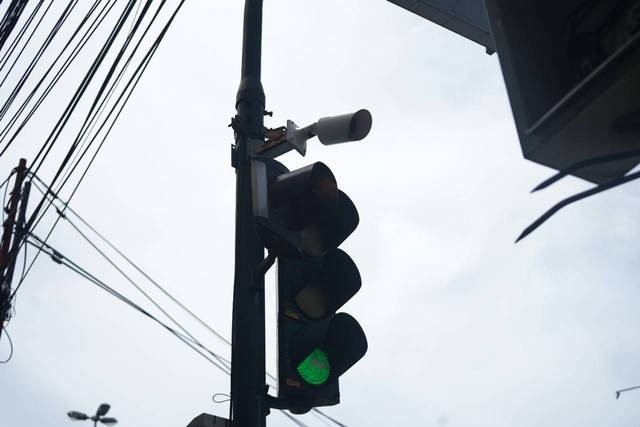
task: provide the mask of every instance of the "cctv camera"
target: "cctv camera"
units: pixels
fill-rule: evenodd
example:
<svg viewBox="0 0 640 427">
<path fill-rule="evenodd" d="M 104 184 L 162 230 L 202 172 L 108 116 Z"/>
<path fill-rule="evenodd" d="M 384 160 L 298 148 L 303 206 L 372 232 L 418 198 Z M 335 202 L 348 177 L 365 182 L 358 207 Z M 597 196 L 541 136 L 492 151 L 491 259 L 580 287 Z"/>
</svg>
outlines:
<svg viewBox="0 0 640 427">
<path fill-rule="evenodd" d="M 372 117 L 370 112 L 364 108 L 356 112 L 337 116 L 321 118 L 315 125 L 315 132 L 322 144 L 329 145 L 353 141 L 358 141 L 364 139 L 368 134 L 372 125 Z"/>
</svg>

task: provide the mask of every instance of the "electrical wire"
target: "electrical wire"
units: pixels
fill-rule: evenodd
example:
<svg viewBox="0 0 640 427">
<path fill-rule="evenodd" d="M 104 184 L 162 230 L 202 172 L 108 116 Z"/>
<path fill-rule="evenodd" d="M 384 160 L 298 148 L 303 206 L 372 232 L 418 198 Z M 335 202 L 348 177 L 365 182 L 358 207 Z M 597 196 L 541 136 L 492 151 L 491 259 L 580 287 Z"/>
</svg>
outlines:
<svg viewBox="0 0 640 427">
<path fill-rule="evenodd" d="M 96 0 L 85 15 L 77 27 L 61 50 L 42 76 L 40 80 L 23 103 L 22 105 L 16 114 L 22 113 L 26 105 L 30 100 L 62 56 L 76 36 L 102 0 Z M 15 96 L 8 99 L 0 112 L 0 120 L 4 117 L 11 103 L 15 100 Z M 21 87 L 17 87 L 13 90 L 17 94 Z M 15 123 L 14 119 L 9 123 Z M 5 132 L 3 129 L 3 135 Z"/>
<path fill-rule="evenodd" d="M 279 411 L 284 415 L 290 420 L 297 425 L 303 427 L 308 427 L 307 424 L 306 424 L 299 420 L 295 418 L 295 417 L 288 413 L 283 410 Z"/>
<path fill-rule="evenodd" d="M 27 40 L 22 47 L 18 53 L 15 59 L 5 75 L 5 76 L 0 83 L 0 86 L 2 86 L 13 69 L 18 62 L 20 58 L 25 51 L 26 47 L 29 43 L 37 31 L 43 21 L 44 18 L 49 11 L 55 0 L 51 0 L 47 7 L 33 29 Z"/>
<path fill-rule="evenodd" d="M 129 0 L 127 6 L 120 16 L 115 28 L 111 32 L 108 39 L 103 46 L 73 97 L 39 152 L 33 162 L 29 167 L 28 172 L 37 173 L 56 142 L 78 103 L 110 48 L 135 4 L 135 0 Z M 37 224 L 44 216 L 50 205 L 47 206 L 38 220 L 38 215 L 46 201 L 46 197 L 43 197 L 34 210 L 27 223 L 26 230 L 33 230 Z M 75 141 L 62 162 L 48 187 L 51 188 L 59 177 L 66 165 L 69 161 L 76 147 Z M 27 272 L 31 269 L 38 257 L 39 253 L 36 253 Z M 47 235 L 47 240 L 57 225 L 58 219 Z M 32 172 L 34 165 L 42 153 L 43 155 L 39 163 Z M 20 282 L 12 294 L 14 295 L 23 282 Z M 125 101 L 117 115 L 116 120 L 126 103 Z M 115 122 L 114 121 L 105 136 L 105 139 Z M 77 189 L 84 175 L 83 175 L 75 189 L 73 195 Z"/>
<path fill-rule="evenodd" d="M 95 97 L 80 129 L 72 145 L 74 151 L 79 144 L 82 138 L 91 124 L 92 118 L 95 114 L 94 113 L 98 107 L 100 99 L 107 88 L 133 36 L 133 32 L 130 32 L 111 65 Z M 136 23 L 136 29 L 139 24 L 152 0 L 147 0 L 144 11 L 140 18 Z M 129 0 L 132 1 L 131 6 L 127 12 L 126 19 L 131 11 L 136 0 Z M 124 19 L 119 25 L 117 34 L 119 33 L 124 23 Z"/>
<path fill-rule="evenodd" d="M 74 195 L 85 176 L 89 168 L 95 159 L 98 152 L 104 143 L 108 135 L 129 98 L 133 90 L 139 81 L 142 74 L 145 71 L 150 59 L 155 53 L 160 42 L 166 33 L 177 13 L 185 2 L 183 0 L 178 6 L 158 37 L 149 51 L 130 80 L 113 107 L 109 115 L 114 111 L 123 95 L 124 95 L 134 79 L 135 81 L 125 100 L 122 104 L 115 118 L 104 137 L 97 150 L 76 186 L 72 194 L 72 197 Z M 72 146 L 55 176 L 51 184 L 60 176 L 60 173 L 64 168 L 69 159 L 69 155 L 73 152 L 77 144 L 77 139 Z M 33 223 L 37 216 L 38 212 L 42 207 L 45 201 L 44 197 L 36 208 L 29 220 L 27 228 L 31 229 L 35 228 Z M 37 171 L 46 157 L 58 136 L 59 136 L 59 130 L 54 139 L 45 152 L 44 157 L 40 160 L 40 164 L 35 169 L 35 173 Z M 35 255 L 27 272 L 31 269 L 37 258 L 38 254 Z M 94 137 L 94 141 L 99 132 L 106 123 L 109 117 L 106 118 L 98 132 Z M 47 206 L 35 225 L 42 219 L 47 209 L 51 206 Z M 47 237 L 51 235 L 56 225 L 58 220 L 56 222 L 49 233 Z M 124 21 L 122 18 L 118 25 L 120 27 Z M 38 157 L 42 152 L 42 148 L 34 162 L 36 162 Z M 63 182 L 63 186 L 70 176 L 70 174 Z M 50 136 L 49 140 L 56 130 L 54 127 L 54 131 Z M 45 141 L 43 148 L 46 146 L 48 141 Z M 130 7 L 127 11 L 127 16 L 131 9 Z M 19 283 L 16 290 L 20 287 L 21 283 Z M 63 120 L 68 120 L 68 116 Z M 92 107 L 95 106 L 95 100 Z M 130 6 L 134 5 L 131 2 Z M 59 120 L 58 126 L 60 124 Z M 71 170 L 75 169 L 75 167 Z"/>
<path fill-rule="evenodd" d="M 154 47 L 152 49 L 152 55 L 154 54 L 157 48 L 157 43 L 158 42 L 154 43 Z M 161 35 L 160 38 L 160 40 L 162 36 L 164 36 L 165 31 L 166 33 L 166 27 L 165 29 Z M 26 277 L 26 274 L 29 272 L 24 272 L 24 268 L 23 271 L 23 277 Z M 144 66 L 145 70 L 146 69 L 146 65 L 148 65 L 148 62 L 146 62 Z M 82 177 L 84 178 L 85 174 L 88 169 L 89 168 L 85 169 L 85 173 Z M 180 5 L 178 8 L 185 2 L 183 0 L 180 4 Z M 130 91 L 129 94 L 127 97 L 127 101 L 131 93 Z M 138 80 L 139 82 L 139 75 L 137 79 L 136 80 L 136 84 Z M 43 159 L 38 167 L 41 165 L 44 160 Z M 109 129 L 111 129 L 113 125 L 113 122 L 111 126 Z M 95 154 L 93 158 L 92 160 L 95 159 Z M 138 6 L 139 9 L 140 5 L 140 3 Z M 26 251 L 26 247 L 25 245 L 25 249 Z M 101 142 L 104 142 L 104 138 L 103 141 Z M 122 110 L 123 109 L 119 110 L 122 111 Z M 175 17 L 175 12 L 174 15 Z M 76 188 L 77 190 L 77 185 Z M 136 13 L 137 15 L 137 12 Z M 173 17 L 172 18 L 173 20 Z M 102 147 L 102 144 L 101 145 Z M 46 155 L 45 156 L 46 158 Z M 37 169 L 36 170 L 37 172 Z M 74 192 L 75 194 L 75 191 Z"/>
<path fill-rule="evenodd" d="M 139 15 L 142 2 L 139 2 L 138 5 L 137 9 L 134 15 L 134 19 L 132 20 L 132 24 L 130 30 L 129 28 L 129 33 L 133 33 L 134 31 L 134 30 L 136 19 Z"/>
<path fill-rule="evenodd" d="M 71 221 L 67 221 L 105 260 L 113 267 L 132 285 L 164 315 L 169 319 L 181 330 L 188 336 L 189 336 L 195 344 L 200 344 L 193 335 L 192 335 L 173 317 L 164 309 L 128 275 L 119 267 L 115 263 L 112 259 L 111 259 L 94 243 Z M 227 359 L 216 357 L 222 364 L 228 365 L 230 369 L 230 363 Z"/>
<path fill-rule="evenodd" d="M 140 74 L 134 84 L 131 90 L 127 96 L 111 125 L 104 136 L 98 148 L 98 151 L 95 152 L 90 162 L 85 169 L 80 179 L 76 185 L 67 202 L 68 203 L 75 194 L 81 183 L 104 143 L 125 105 L 138 82 L 142 74 Z M 46 212 L 51 206 L 51 202 L 50 202 L 35 223 L 35 225 L 27 224 L 27 229 L 33 229 L 42 219 L 46 213 Z M 58 216 L 45 238 L 45 243 L 49 239 L 60 219 Z M 28 274 L 37 260 L 39 253 L 36 253 L 29 266 L 26 274 Z M 20 281 L 12 294 L 15 294 L 24 281 Z M 46 199 L 44 196 L 39 206 L 41 206 Z M 35 211 L 29 220 L 35 219 Z"/>
<path fill-rule="evenodd" d="M 226 402 L 230 401 L 230 395 L 226 393 L 215 393 L 212 397 L 212 401 L 217 404 L 225 403 Z M 227 398 L 226 399 L 220 400 L 218 399 L 217 401 L 216 397 L 218 396 L 222 396 Z"/>
<path fill-rule="evenodd" d="M 69 2 L 69 3 L 47 36 L 43 44 L 42 44 L 21 76 L 6 100 L 0 109 L 0 119 L 2 119 L 24 86 L 27 80 L 36 66 L 55 38 L 63 24 L 64 24 L 77 4 L 77 0 Z M 8 77 L 13 67 L 13 65 L 6 75 L 4 79 L 0 82 L 0 86 L 2 86 Z M 22 51 L 15 60 L 14 65 L 16 64 Z M 23 48 L 27 46 L 27 43 Z"/>
<path fill-rule="evenodd" d="M 312 408 L 312 412 L 321 416 L 335 424 L 341 427 L 347 427 L 346 425 L 340 422 L 334 418 L 330 416 L 324 412 L 316 408 Z"/>
<path fill-rule="evenodd" d="M 93 131 L 103 114 L 116 89 L 130 64 L 139 47 L 158 14 L 161 8 L 158 8 L 155 15 L 150 22 L 126 61 L 111 85 L 97 107 L 97 112 L 91 116 L 91 111 L 77 136 L 77 140 L 81 141 L 74 157 L 61 176 L 68 176 L 63 181 L 59 188 L 62 188 L 77 166 L 81 161 L 88 149 L 83 150 L 85 145 L 90 146 L 96 138 L 89 139 L 88 137 Z M 133 36 L 138 29 L 140 24 L 144 18 L 151 4 L 151 0 L 147 0 L 143 9 L 137 18 L 135 18 L 127 40 L 121 49 L 121 54 L 123 54 Z M 104 83 L 107 83 L 111 76 L 117 65 L 117 60 L 113 65 Z M 101 91 L 96 97 L 95 101 L 97 102 L 101 95 Z M 98 135 L 102 129 L 102 125 L 94 135 Z M 103 123 L 108 122 L 109 115 Z M 143 3 L 139 2 L 138 7 Z"/>
<path fill-rule="evenodd" d="M 34 187 L 43 194 L 47 194 L 66 206 L 66 209 L 70 212 L 77 218 L 90 230 L 119 255 L 128 263 L 166 296 L 210 332 L 227 345 L 231 347 L 231 342 L 205 322 L 159 284 L 152 278 L 116 246 L 101 233 L 90 224 L 76 211 L 72 208 L 57 195 L 50 190 L 43 190 L 38 183 L 44 186 L 47 184 L 36 175 L 32 176 L 37 181 L 33 181 Z M 331 417 L 319 409 L 313 408 L 312 412 L 323 417 L 338 426 L 346 427 L 346 425 Z M 68 222 L 88 241 L 88 237 L 82 233 L 72 221 L 65 215 L 64 219 Z M 277 386 L 277 378 L 267 371 L 266 375 L 275 383 L 271 385 Z M 56 207 L 59 214 L 61 213 L 58 207 Z M 95 247 L 93 242 L 89 243 Z"/>
<path fill-rule="evenodd" d="M 65 266 L 98 287 L 112 295 L 142 314 L 154 321 L 181 341 L 199 354 L 227 375 L 231 375 L 231 372 L 218 364 L 214 360 L 207 357 L 206 354 L 198 350 L 198 346 L 207 353 L 213 355 L 217 354 L 204 346 L 200 346 L 191 342 L 183 335 L 155 317 L 147 311 L 87 271 L 33 234 L 30 235 L 40 242 L 41 245 L 28 241 L 28 244 L 38 247 L 40 252 L 47 253 L 57 264 Z M 283 410 L 278 410 L 296 425 L 303 427 L 308 427 L 307 425 L 290 414 Z M 332 418 L 325 415 L 326 418 L 332 420 Z"/>
<path fill-rule="evenodd" d="M 23 25 L 0 60 L 0 72 L 4 67 L 22 39 L 26 31 L 30 26 L 41 7 L 44 3 L 44 0 L 40 0 L 34 8 L 28 18 Z"/>
<path fill-rule="evenodd" d="M 122 92 L 116 103 L 111 110 L 109 116 L 105 120 L 100 128 L 98 132 L 105 126 L 109 118 L 113 112 L 131 84 L 134 79 L 135 81 L 132 89 L 127 96 L 126 100 L 121 107 L 116 118 L 109 129 L 108 133 L 122 110 L 122 109 L 128 100 L 131 93 L 135 87 L 145 69 L 148 64 L 148 61 L 155 51 L 155 48 L 157 48 L 157 44 L 153 44 L 155 45 L 150 49 L 151 55 L 147 54 L 139 66 L 134 74 L 130 79 L 125 88 Z M 78 140 L 77 137 L 72 146 L 55 176 L 53 180 L 51 185 L 48 185 L 49 188 L 53 187 L 54 182 L 57 180 L 61 173 L 64 169 L 66 165 L 69 161 L 70 156 L 73 152 L 77 146 Z M 37 211 L 43 206 L 44 198 L 35 210 Z M 118 22 L 118 26 L 120 29 L 124 22 L 123 18 Z M 98 99 L 97 96 L 92 106 L 92 110 L 94 109 Z M 30 224 L 32 224 L 35 217 L 35 211 L 30 220 Z M 127 11 L 127 16 L 130 11 L 133 5 L 131 2 Z M 105 85 L 104 83 L 100 91 L 104 90 Z M 37 170 L 40 165 L 39 165 L 33 173 L 37 173 Z M 47 154 L 50 150 L 51 146 L 47 150 Z M 102 142 L 100 146 L 104 143 L 105 137 Z M 94 141 L 97 136 L 97 133 L 94 137 Z M 61 188 L 61 185 L 58 189 L 58 192 Z M 118 62 L 120 55 L 117 59 Z M 137 76 L 136 73 L 140 73 Z M 165 31 L 167 28 L 165 26 Z M 140 71 L 142 67 L 142 72 Z M 89 114 L 87 117 L 91 116 Z M 85 120 L 86 125 L 87 120 Z M 65 180 L 63 183 L 67 181 Z"/>
<path fill-rule="evenodd" d="M 131 88 L 114 119 L 108 129 L 94 154 L 72 192 L 67 201 L 67 204 L 75 194 L 90 168 L 120 115 L 143 74 L 155 53 L 166 33 L 185 1 L 186 0 L 182 0 L 176 8 L 170 18 L 141 62 L 123 90 L 104 123 L 94 137 L 95 139 L 105 124 L 130 86 Z M 51 201 L 36 221 L 39 211 L 45 203 L 46 199 L 44 196 L 32 214 L 27 224 L 27 229 L 31 230 L 40 222 L 51 205 Z M 50 184 L 46 186 L 50 189 L 59 176 L 67 161 L 72 150 L 70 151 Z M 50 230 L 45 238 L 45 243 L 53 232 L 58 223 L 60 218 L 57 218 Z M 39 257 L 37 252 L 27 271 L 27 275 Z M 23 282 L 20 282 L 16 287 L 13 294 L 15 294 Z M 33 174 L 37 173 L 37 167 Z M 63 183 L 64 184 L 69 177 L 67 177 Z M 58 187 L 58 192 L 61 188 L 62 187 Z"/>
<path fill-rule="evenodd" d="M 28 1 L 29 0 L 13 0 L 9 6 L 0 24 L 0 50 L 3 47 L 16 25 Z"/>
<path fill-rule="evenodd" d="M 10 352 L 8 357 L 4 360 L 0 361 L 0 364 L 5 364 L 9 362 L 12 358 L 14 353 L 14 348 L 12 340 L 5 326 L 2 326 L 2 329 L 8 340 L 10 347 Z"/>
<path fill-rule="evenodd" d="M 14 168 L 8 177 L 0 184 L 0 188 L 1 188 L 7 184 L 12 176 L 16 173 L 15 168 Z"/>
<path fill-rule="evenodd" d="M 73 229 L 81 235 L 85 241 L 89 243 L 110 265 L 114 268 L 149 301 L 164 315 L 169 319 L 190 338 L 195 344 L 200 344 L 195 337 L 191 334 L 173 317 L 164 309 L 137 283 L 128 275 L 103 251 L 85 234 L 70 220 L 61 212 L 60 208 L 56 207 L 57 212 L 71 225 Z M 230 368 L 231 364 L 229 360 L 223 357 L 215 355 L 216 359 L 222 364 Z M 41 193 L 46 194 L 35 182 L 34 185 Z M 165 294 L 170 295 L 166 291 Z M 206 325 L 202 320 L 201 322 Z"/>
<path fill-rule="evenodd" d="M 184 0 L 177 6 L 170 18 L 165 25 L 163 29 L 145 55 L 135 71 L 105 120 L 92 139 L 66 178 L 64 178 L 62 183 L 56 190 L 58 193 L 67 181 L 71 173 L 75 170 L 97 136 L 106 124 L 117 105 L 133 79 L 139 80 L 141 75 L 145 70 L 163 38 L 183 4 Z M 163 0 L 157 9 L 154 15 L 151 19 L 141 37 L 129 56 L 123 67 L 120 71 L 111 89 L 103 100 L 101 105 L 108 101 L 107 97 L 110 97 L 112 91 L 117 84 L 146 36 L 166 2 L 166 0 Z M 147 10 L 149 2 L 143 10 L 140 18 L 135 26 L 137 28 Z M 102 146 L 102 142 L 94 155 L 94 158 Z M 135 76 L 139 73 L 138 77 Z"/>
<path fill-rule="evenodd" d="M 56 124 L 33 161 L 30 170 L 37 173 L 53 147 L 57 141 L 64 128 L 92 80 L 95 76 L 100 66 L 104 60 L 108 52 L 113 45 L 126 19 L 130 13 L 135 0 L 129 0 L 116 25 L 111 32 L 107 40 L 103 45 L 88 71 Z M 53 185 L 68 162 L 76 147 L 75 142 L 69 150 L 53 179 L 50 187 Z M 35 209 L 39 212 L 40 205 Z M 32 168 L 37 163 L 34 169 Z"/>
<path fill-rule="evenodd" d="M 110 12 L 116 3 L 116 0 L 108 0 L 89 26 L 55 75 L 44 90 L 26 116 L 0 152 L 0 157 L 5 153 L 50 93 L 91 38 Z M 35 86 L 16 111 L 0 133 L 0 143 L 4 142 L 10 131 L 17 121 L 50 73 L 67 48 L 81 28 L 80 24 L 58 56 L 49 67 L 42 76 L 40 80 Z"/>
<path fill-rule="evenodd" d="M 311 412 L 312 415 L 317 419 L 321 421 L 324 426 L 328 426 L 332 425 L 328 420 L 318 414 L 314 412 Z"/>
<path fill-rule="evenodd" d="M 6 210 L 7 204 L 6 200 L 9 186 L 7 185 L 6 184 L 3 197 L 2 208 L 2 219 L 3 225 L 6 218 Z"/>
<path fill-rule="evenodd" d="M 65 266 L 74 272 L 118 299 L 137 311 L 155 322 L 191 348 L 207 360 L 224 373 L 229 374 L 229 371 L 222 365 L 207 356 L 207 352 L 212 355 L 217 354 L 201 345 L 192 342 L 185 336 L 160 320 L 134 302 L 117 291 L 59 252 L 34 235 L 30 235 L 40 242 L 35 243 L 28 240 L 27 243 L 33 246 L 38 247 L 40 252 L 47 253 L 57 264 Z"/>
<path fill-rule="evenodd" d="M 131 266 L 139 273 L 147 279 L 154 287 L 160 291 L 173 302 L 177 305 L 202 326 L 228 346 L 232 345 L 230 341 L 211 327 L 192 311 L 170 293 L 162 286 L 142 269 L 124 253 L 102 234 L 87 222 L 78 212 L 73 209 L 56 194 L 48 190 L 49 195 L 53 197 L 65 205 L 67 210 L 70 212 L 106 244 L 119 255 Z M 43 195 L 46 192 L 36 183 L 33 184 Z M 43 185 L 47 185 L 36 175 L 33 175 L 35 179 Z M 67 215 L 64 219 L 71 223 Z M 77 228 L 74 224 L 72 227 Z"/>
</svg>

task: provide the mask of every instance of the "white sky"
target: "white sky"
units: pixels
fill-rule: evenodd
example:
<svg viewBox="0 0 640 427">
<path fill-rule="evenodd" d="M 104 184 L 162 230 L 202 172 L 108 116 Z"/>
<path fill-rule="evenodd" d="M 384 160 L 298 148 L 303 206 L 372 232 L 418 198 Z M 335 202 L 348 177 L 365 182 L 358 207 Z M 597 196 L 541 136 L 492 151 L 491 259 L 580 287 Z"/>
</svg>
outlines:
<svg viewBox="0 0 640 427">
<path fill-rule="evenodd" d="M 363 278 L 362 290 L 343 308 L 361 322 L 369 341 L 369 353 L 341 379 L 342 403 L 325 411 L 351 426 L 383 425 L 412 426 L 637 426 L 640 419 L 640 392 L 615 400 L 614 390 L 640 384 L 639 277 L 638 187 L 632 183 L 567 208 L 522 243 L 512 244 L 522 229 L 557 200 L 589 186 L 573 177 L 538 195 L 528 191 L 552 172 L 522 158 L 497 58 L 485 55 L 483 48 L 382 0 L 265 1 L 263 79 L 272 128 L 290 119 L 303 126 L 320 117 L 368 107 L 375 118 L 372 132 L 364 142 L 327 147 L 311 142 L 306 159 L 291 152 L 281 160 L 292 169 L 316 161 L 326 162 L 360 211 L 361 225 L 343 246 L 358 264 Z M 242 0 L 188 0 L 71 206 L 215 328 L 230 337 L 233 268 L 234 174 L 228 157 L 233 135 L 228 127 L 239 82 Z M 109 402 L 120 426 L 184 426 L 201 411 L 226 416 L 228 405 L 211 403 L 212 394 L 228 392 L 229 379 L 156 325 L 46 257 L 41 257 L 19 293 L 15 317 L 8 326 L 16 351 L 10 363 L 0 366 L 0 425 L 67 427 L 67 410 L 94 411 L 100 402 Z M 54 247 L 138 302 L 145 301 L 66 224 L 61 223 L 50 241 Z M 70 79 L 0 162 L 4 176 L 22 155 L 32 158 L 76 84 Z M 273 276 L 269 274 L 267 304 L 268 364 L 275 373 L 275 309 Z M 181 315 L 196 335 L 219 353 L 230 355 L 226 346 Z M 276 412 L 267 419 L 270 426 L 294 425 Z M 324 425 L 312 415 L 302 417 L 311 427 Z M 9 352 L 5 339 L 0 342 L 0 359 Z"/>
</svg>

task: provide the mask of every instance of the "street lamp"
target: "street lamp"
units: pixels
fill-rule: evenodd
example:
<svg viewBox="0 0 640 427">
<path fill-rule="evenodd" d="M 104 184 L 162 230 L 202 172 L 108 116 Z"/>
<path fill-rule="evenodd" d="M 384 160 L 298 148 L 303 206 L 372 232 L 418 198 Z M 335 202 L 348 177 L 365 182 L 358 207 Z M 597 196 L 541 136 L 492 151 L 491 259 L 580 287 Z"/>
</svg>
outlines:
<svg viewBox="0 0 640 427">
<path fill-rule="evenodd" d="M 71 411 L 66 414 L 73 420 L 76 421 L 88 420 L 89 419 L 94 422 L 94 427 L 96 427 L 99 422 L 106 425 L 113 425 L 117 423 L 117 419 L 110 417 L 104 417 L 110 409 L 110 405 L 103 402 L 98 408 L 95 415 L 90 417 L 82 412 L 75 411 Z"/>
</svg>

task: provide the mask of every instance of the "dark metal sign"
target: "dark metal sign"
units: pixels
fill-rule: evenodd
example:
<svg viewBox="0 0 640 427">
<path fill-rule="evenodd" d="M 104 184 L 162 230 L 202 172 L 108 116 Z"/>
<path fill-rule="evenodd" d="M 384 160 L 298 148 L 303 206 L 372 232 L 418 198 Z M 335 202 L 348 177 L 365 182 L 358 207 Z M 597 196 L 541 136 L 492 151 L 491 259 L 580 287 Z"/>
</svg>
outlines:
<svg viewBox="0 0 640 427">
<path fill-rule="evenodd" d="M 485 7 L 484 0 L 388 0 L 391 2 L 471 40 L 483 46 L 491 53 L 495 51 L 493 39 L 487 14 Z"/>
</svg>

